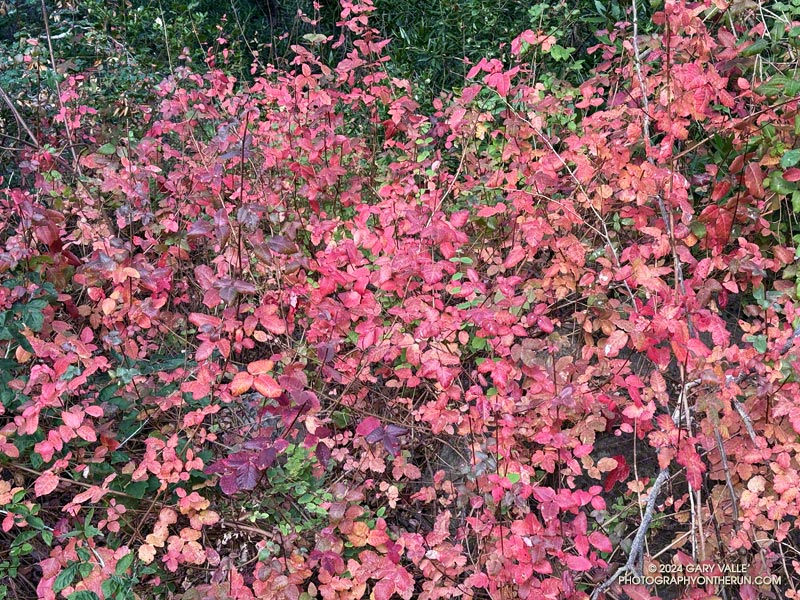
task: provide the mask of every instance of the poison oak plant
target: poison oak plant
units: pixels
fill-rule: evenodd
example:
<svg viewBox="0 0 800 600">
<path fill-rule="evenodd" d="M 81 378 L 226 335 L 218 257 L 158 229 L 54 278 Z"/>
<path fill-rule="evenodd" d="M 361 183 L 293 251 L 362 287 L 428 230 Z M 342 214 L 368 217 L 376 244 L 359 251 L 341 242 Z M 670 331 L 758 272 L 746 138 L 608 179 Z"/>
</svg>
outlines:
<svg viewBox="0 0 800 600">
<path fill-rule="evenodd" d="M 750 57 L 763 31 L 717 4 L 668 3 L 654 15 L 659 35 L 640 37 L 635 9 L 599 47 L 600 67 L 579 87 L 542 85 L 525 57 L 532 48 L 547 52 L 556 41 L 546 31 L 524 31 L 510 46 L 518 61 L 482 60 L 472 70 L 459 97 L 437 101 L 435 115 L 420 114 L 409 83 L 386 75 L 387 45 L 369 25 L 370 1 L 342 1 L 340 37 L 314 43 L 354 48 L 332 69 L 299 44 L 290 69 L 268 68 L 249 85 L 214 67 L 201 74 L 181 65 L 157 87 L 159 105 L 139 107 L 143 137 L 94 143 L 91 99 L 80 74 L 61 82 L 61 107 L 42 125 L 50 144 L 23 151 L 18 162 L 31 187 L 6 188 L 2 195 L 0 321 L 2 382 L 0 507 L 4 540 L 0 569 L 8 597 L 95 598 L 584 598 L 616 593 L 617 578 L 652 562 L 743 564 L 749 576 L 777 576 L 772 588 L 741 581 L 734 592 L 745 598 L 794 595 L 799 561 L 795 524 L 800 508 L 796 253 L 784 218 L 796 179 L 797 100 L 785 88 L 765 94 Z M 720 594 L 712 585 L 670 589 L 624 584 L 628 597 Z M 60 149 L 67 128 L 75 143 L 94 146 L 73 165 Z M 430 454 L 446 444 L 464 463 L 444 469 Z"/>
</svg>

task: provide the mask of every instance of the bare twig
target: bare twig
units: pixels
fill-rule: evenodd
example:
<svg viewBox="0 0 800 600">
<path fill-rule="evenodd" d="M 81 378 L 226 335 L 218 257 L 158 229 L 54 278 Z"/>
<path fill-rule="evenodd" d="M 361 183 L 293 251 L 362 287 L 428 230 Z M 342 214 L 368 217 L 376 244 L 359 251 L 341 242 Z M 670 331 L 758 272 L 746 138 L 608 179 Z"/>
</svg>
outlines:
<svg viewBox="0 0 800 600">
<path fill-rule="evenodd" d="M 715 424 L 714 431 L 716 441 L 721 458 L 721 462 L 725 477 L 728 491 L 731 497 L 734 526 L 735 530 L 739 531 L 739 523 L 738 500 L 731 478 L 730 471 L 722 438 L 718 427 Z"/>
<path fill-rule="evenodd" d="M 743 405 L 737 399 L 733 399 L 733 405 L 742 420 L 750 438 L 754 445 L 757 445 L 757 437 L 750 417 L 747 413 Z"/>
<path fill-rule="evenodd" d="M 31 130 L 14 105 L 13 101 L 0 85 L 0 96 L 11 111 L 20 128 L 23 129 L 32 141 L 33 144 L 37 149 L 39 146 L 38 140 Z"/>
<path fill-rule="evenodd" d="M 669 477 L 669 469 L 665 468 L 660 471 L 651 489 L 642 521 L 631 546 L 631 551 L 625 564 L 621 567 L 609 578 L 594 590 L 591 596 L 591 600 L 595 600 L 616 581 L 628 572 L 633 572 L 641 575 L 641 563 L 646 535 L 654 516 L 656 501 L 661 489 Z"/>
</svg>

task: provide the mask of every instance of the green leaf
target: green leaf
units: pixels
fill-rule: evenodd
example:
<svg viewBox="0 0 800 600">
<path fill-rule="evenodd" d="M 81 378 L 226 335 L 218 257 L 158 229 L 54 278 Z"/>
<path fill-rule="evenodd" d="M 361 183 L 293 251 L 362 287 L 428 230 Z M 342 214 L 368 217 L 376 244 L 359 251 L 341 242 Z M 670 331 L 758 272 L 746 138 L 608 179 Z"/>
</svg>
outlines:
<svg viewBox="0 0 800 600">
<path fill-rule="evenodd" d="M 30 530 L 19 534 L 14 540 L 11 545 L 12 548 L 22 545 L 34 538 L 40 533 L 34 530 Z"/>
<path fill-rule="evenodd" d="M 473 350 L 478 351 L 483 350 L 486 346 L 486 339 L 478 336 L 476 336 L 471 339 L 470 346 Z"/>
<path fill-rule="evenodd" d="M 116 575 L 121 575 L 125 574 L 132 564 L 134 559 L 133 553 L 127 554 L 118 561 L 115 570 Z"/>
<path fill-rule="evenodd" d="M 85 590 L 81 590 L 73 593 L 68 596 L 68 600 L 99 600 L 99 598 L 94 592 Z"/>
<path fill-rule="evenodd" d="M 800 192 L 794 191 L 791 199 L 793 212 L 800 213 Z"/>
<path fill-rule="evenodd" d="M 350 421 L 348 414 L 342 410 L 336 410 L 331 414 L 331 418 L 336 427 L 343 429 L 349 425 Z"/>
<path fill-rule="evenodd" d="M 303 39 L 307 41 L 312 44 L 315 44 L 325 42 L 327 38 L 325 35 L 321 34 L 310 33 L 303 35 Z"/>
<path fill-rule="evenodd" d="M 520 481 L 521 475 L 518 473 L 511 472 L 506 474 L 506 478 L 513 484 L 518 483 L 516 482 Z"/>
<path fill-rule="evenodd" d="M 762 84 L 755 89 L 756 93 L 768 97 L 774 97 L 780 95 L 781 91 L 783 90 L 784 86 L 781 82 L 775 80 L 776 78 L 774 77 Z"/>
<path fill-rule="evenodd" d="M 44 321 L 44 316 L 41 310 L 32 309 L 34 310 L 26 310 L 23 316 L 23 321 L 29 328 L 35 332 L 41 331 Z"/>
<path fill-rule="evenodd" d="M 40 531 L 45 528 L 44 521 L 40 517 L 34 516 L 30 516 L 25 519 L 31 527 L 35 529 Z"/>
<path fill-rule="evenodd" d="M 118 585 L 116 581 L 112 579 L 106 579 L 101 585 L 101 589 L 106 598 L 119 598 L 119 596 L 115 595 Z"/>
<path fill-rule="evenodd" d="M 781 158 L 780 164 L 782 168 L 786 169 L 794 166 L 800 163 L 800 149 L 793 149 L 785 152 Z"/>
<path fill-rule="evenodd" d="M 559 61 L 566 60 L 572 53 L 575 50 L 571 48 L 565 48 L 558 44 L 554 44 L 550 50 L 550 54 L 554 60 Z"/>
<path fill-rule="evenodd" d="M 794 182 L 788 182 L 780 176 L 777 175 L 769 178 L 769 183 L 768 188 L 780 195 L 785 196 L 789 195 L 797 189 L 797 184 Z"/>
<path fill-rule="evenodd" d="M 702 239 L 706 236 L 707 232 L 707 228 L 706 228 L 705 224 L 699 221 L 691 221 L 690 228 L 692 232 L 698 239 Z"/>
<path fill-rule="evenodd" d="M 105 155 L 113 155 L 116 151 L 116 146 L 110 143 L 105 143 L 98 149 L 98 153 Z"/>
<path fill-rule="evenodd" d="M 84 578 L 88 577 L 91 573 L 93 569 L 93 564 L 88 562 L 78 563 L 78 571 L 81 577 Z"/>
<path fill-rule="evenodd" d="M 762 38 L 745 48 L 740 52 L 740 56 L 745 57 L 749 57 L 754 56 L 760 53 L 768 48 L 770 44 L 769 40 Z"/>
<path fill-rule="evenodd" d="M 120 484 L 119 491 L 122 491 L 136 498 L 141 499 L 143 498 L 147 491 L 148 485 L 148 481 L 141 481 L 137 482 L 132 482 L 124 484 Z M 116 485 L 111 487 L 116 489 Z"/>
<path fill-rule="evenodd" d="M 120 386 L 115 382 L 109 385 L 105 386 L 100 392 L 99 397 L 100 402 L 108 402 L 111 398 L 115 397 L 118 390 Z"/>
<path fill-rule="evenodd" d="M 62 570 L 56 578 L 53 584 L 53 591 L 57 593 L 72 584 L 77 573 L 78 564 L 75 563 Z"/>
</svg>

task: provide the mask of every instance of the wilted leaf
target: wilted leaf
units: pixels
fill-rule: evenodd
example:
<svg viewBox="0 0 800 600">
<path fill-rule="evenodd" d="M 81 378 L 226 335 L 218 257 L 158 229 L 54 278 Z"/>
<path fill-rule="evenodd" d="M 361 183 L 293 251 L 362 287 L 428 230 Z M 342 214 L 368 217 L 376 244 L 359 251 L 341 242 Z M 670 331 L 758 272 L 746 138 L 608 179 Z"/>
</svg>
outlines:
<svg viewBox="0 0 800 600">
<path fill-rule="evenodd" d="M 267 239 L 266 243 L 270 250 L 276 253 L 290 255 L 298 251 L 296 244 L 284 236 L 272 236 Z"/>
</svg>

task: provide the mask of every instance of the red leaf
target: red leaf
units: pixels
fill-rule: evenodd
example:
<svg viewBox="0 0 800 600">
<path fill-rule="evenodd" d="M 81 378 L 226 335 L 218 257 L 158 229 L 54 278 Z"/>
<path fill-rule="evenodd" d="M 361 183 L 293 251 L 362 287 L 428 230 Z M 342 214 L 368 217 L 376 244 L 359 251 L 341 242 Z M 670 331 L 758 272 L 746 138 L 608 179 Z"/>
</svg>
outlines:
<svg viewBox="0 0 800 600">
<path fill-rule="evenodd" d="M 406 600 L 408 600 L 412 597 L 414 588 L 414 583 L 412 578 L 405 568 L 398 566 L 388 573 L 383 573 L 384 569 L 380 569 L 382 577 L 374 586 L 373 594 L 375 600 L 388 600 L 396 593 Z"/>
<path fill-rule="evenodd" d="M 625 585 L 622 586 L 625 593 L 629 596 L 631 600 L 651 600 L 652 597 L 649 593 L 647 589 L 644 585 Z"/>
<path fill-rule="evenodd" d="M 283 335 L 287 330 L 285 320 L 276 314 L 272 314 L 268 315 L 262 315 L 259 320 L 262 325 L 268 331 L 276 335 Z"/>
<path fill-rule="evenodd" d="M 702 484 L 702 475 L 706 468 L 694 445 L 689 439 L 680 445 L 676 458 L 678 463 L 686 468 L 686 476 L 689 484 L 693 490 L 698 490 Z"/>
<path fill-rule="evenodd" d="M 757 198 L 762 198 L 764 195 L 763 180 L 763 174 L 760 166 L 756 162 L 751 162 L 745 167 L 744 176 L 744 182 L 748 192 Z"/>
<path fill-rule="evenodd" d="M 213 229 L 211 223 L 203 219 L 199 219 L 190 225 L 187 231 L 187 240 L 193 240 L 210 237 Z"/>
<path fill-rule="evenodd" d="M 510 75 L 504 71 L 499 73 L 495 73 L 488 75 L 485 79 L 486 84 L 495 89 L 501 97 L 507 96 L 510 88 Z"/>
<path fill-rule="evenodd" d="M 795 182 L 800 181 L 800 168 L 795 167 L 786 170 L 783 174 L 783 179 L 789 182 Z"/>
<path fill-rule="evenodd" d="M 503 266 L 508 269 L 515 267 L 518 264 L 525 259 L 526 254 L 525 249 L 521 246 L 516 246 L 511 249 L 504 262 Z"/>
<path fill-rule="evenodd" d="M 195 268 L 195 278 L 197 282 L 203 290 L 207 290 L 211 288 L 216 284 L 217 280 L 216 274 L 214 272 L 208 265 L 200 265 Z"/>
<path fill-rule="evenodd" d="M 494 206 L 485 206 L 480 208 L 477 212 L 477 217 L 488 218 L 505 211 L 507 207 L 504 203 L 499 203 Z"/>
<path fill-rule="evenodd" d="M 377 429 L 381 427 L 380 421 L 375 417 L 370 416 L 363 420 L 358 426 L 356 430 L 357 434 L 365 437 L 373 433 Z"/>
<path fill-rule="evenodd" d="M 608 473 L 604 482 L 604 491 L 609 492 L 617 482 L 624 482 L 630 474 L 630 468 L 627 463 L 624 456 L 620 455 L 612 457 L 617 463 L 616 467 Z"/>
</svg>

